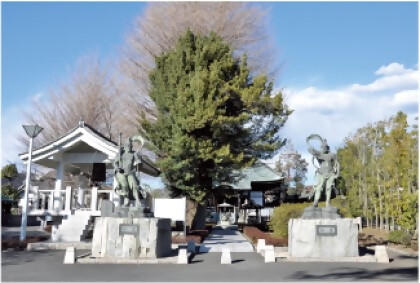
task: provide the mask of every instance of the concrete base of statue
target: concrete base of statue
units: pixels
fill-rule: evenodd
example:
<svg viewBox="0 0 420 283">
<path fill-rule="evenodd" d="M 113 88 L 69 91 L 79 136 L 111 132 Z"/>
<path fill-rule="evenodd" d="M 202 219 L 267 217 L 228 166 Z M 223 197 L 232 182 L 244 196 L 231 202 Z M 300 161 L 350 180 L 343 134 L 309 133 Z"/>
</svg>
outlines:
<svg viewBox="0 0 420 283">
<path fill-rule="evenodd" d="M 288 253 L 291 258 L 300 258 L 304 257 L 313 258 L 331 258 L 354 257 L 358 257 L 358 228 L 355 223 L 355 219 L 349 218 L 337 218 L 334 213 L 327 212 L 329 217 L 328 218 L 296 219 L 290 219 L 288 225 Z M 322 209 L 314 213 L 322 217 Z"/>
<path fill-rule="evenodd" d="M 158 258 L 168 256 L 172 254 L 171 243 L 171 223 L 170 219 L 150 217 L 146 216 L 153 216 L 142 209 L 134 208 L 115 208 L 115 211 L 111 206 L 104 210 L 101 217 L 96 218 L 94 228 L 92 244 L 92 256 L 98 258 L 102 258 L 106 257 L 132 259 L 143 258 Z"/>
</svg>

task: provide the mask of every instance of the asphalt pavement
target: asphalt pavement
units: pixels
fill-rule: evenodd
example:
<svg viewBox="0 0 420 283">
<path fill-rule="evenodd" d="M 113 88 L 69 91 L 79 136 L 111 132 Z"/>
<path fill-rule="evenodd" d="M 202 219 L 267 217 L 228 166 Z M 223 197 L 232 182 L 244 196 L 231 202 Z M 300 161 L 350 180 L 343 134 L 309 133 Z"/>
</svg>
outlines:
<svg viewBox="0 0 420 283">
<path fill-rule="evenodd" d="M 2 252 L 2 282 L 9 282 L 131 282 L 135 281 L 150 282 L 257 282 L 302 281 L 418 281 L 418 257 L 401 254 L 390 251 L 389 254 L 393 261 L 389 264 L 377 263 L 304 263 L 288 262 L 264 263 L 263 257 L 257 253 L 232 253 L 233 265 L 220 265 L 221 253 L 205 253 L 196 255 L 189 265 L 163 264 L 131 265 L 99 264 L 82 264 L 66 265 L 62 264 L 65 251 L 26 251 L 12 252 Z M 76 253 L 81 254 L 87 252 L 81 250 Z"/>
</svg>

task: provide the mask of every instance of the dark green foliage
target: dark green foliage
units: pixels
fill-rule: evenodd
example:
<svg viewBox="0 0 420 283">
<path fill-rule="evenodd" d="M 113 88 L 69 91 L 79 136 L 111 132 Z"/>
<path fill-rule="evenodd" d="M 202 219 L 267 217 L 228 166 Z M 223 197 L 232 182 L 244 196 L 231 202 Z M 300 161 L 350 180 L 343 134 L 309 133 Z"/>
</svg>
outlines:
<svg viewBox="0 0 420 283">
<path fill-rule="evenodd" d="M 282 141 L 277 134 L 291 112 L 285 108 L 281 92 L 274 95 L 272 91 L 273 85 L 266 76 L 261 75 L 251 78 L 245 56 L 240 60 L 234 57 L 229 46 L 224 43 L 221 38 L 213 33 L 209 36 L 197 36 L 189 31 L 177 41 L 175 49 L 156 58 L 156 68 L 150 74 L 151 88 L 149 94 L 157 108 L 157 120 L 152 122 L 147 121 L 143 112 L 140 121 L 141 131 L 150 142 L 150 146 L 159 157 L 158 164 L 162 171 L 165 183 L 173 193 L 186 195 L 200 203 L 215 184 L 232 181 L 231 170 L 251 165 L 258 158 L 270 158 L 280 148 Z"/>
<path fill-rule="evenodd" d="M 409 234 L 402 230 L 393 230 L 395 231 L 390 231 L 388 235 L 388 241 L 393 243 L 400 244 L 407 246 L 411 244 L 411 238 Z"/>
<path fill-rule="evenodd" d="M 18 175 L 18 171 L 15 164 L 8 164 L 4 166 L 1 171 L 1 178 L 6 178 L 10 179 L 16 177 Z"/>
<path fill-rule="evenodd" d="M 5 185 L 2 185 L 1 188 L 1 193 L 2 197 L 8 198 L 8 199 L 16 201 L 18 198 L 18 191 L 9 184 Z"/>
</svg>

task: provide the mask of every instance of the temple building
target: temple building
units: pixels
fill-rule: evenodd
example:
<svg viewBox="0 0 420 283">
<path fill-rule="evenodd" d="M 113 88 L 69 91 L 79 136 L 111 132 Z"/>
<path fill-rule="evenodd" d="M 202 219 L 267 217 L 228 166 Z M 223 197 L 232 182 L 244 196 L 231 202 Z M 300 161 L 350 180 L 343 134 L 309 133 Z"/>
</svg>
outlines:
<svg viewBox="0 0 420 283">
<path fill-rule="evenodd" d="M 29 192 L 29 205 L 28 215 L 37 216 L 45 221 L 49 221 L 53 223 L 52 240 L 60 241 L 80 241 L 86 236 L 87 230 L 95 217 L 100 215 L 101 200 L 106 199 L 119 203 L 119 196 L 114 193 L 113 186 L 113 161 L 119 150 L 118 144 L 97 132 L 94 128 L 80 121 L 78 126 L 55 140 L 32 150 L 32 162 L 47 168 L 54 169 L 55 173 L 50 187 L 40 189 L 39 186 L 32 185 Z M 142 164 L 139 169 L 143 173 L 157 177 L 160 172 L 147 157 L 142 156 Z M 21 153 L 20 157 L 25 164 L 28 162 L 28 153 Z M 65 182 L 65 177 L 70 175 L 73 182 Z"/>
<path fill-rule="evenodd" d="M 223 213 L 223 210 L 230 210 L 230 223 L 260 223 L 269 218 L 271 208 L 279 205 L 285 201 L 287 188 L 284 183 L 285 178 L 282 174 L 277 172 L 266 164 L 261 162 L 257 162 L 251 167 L 245 168 L 240 171 L 233 172 L 235 179 L 233 183 L 219 185 L 215 187 L 212 195 L 208 198 L 207 205 L 208 209 L 215 212 L 217 219 L 219 213 Z M 225 207 L 225 209 L 218 209 L 221 207 Z"/>
</svg>

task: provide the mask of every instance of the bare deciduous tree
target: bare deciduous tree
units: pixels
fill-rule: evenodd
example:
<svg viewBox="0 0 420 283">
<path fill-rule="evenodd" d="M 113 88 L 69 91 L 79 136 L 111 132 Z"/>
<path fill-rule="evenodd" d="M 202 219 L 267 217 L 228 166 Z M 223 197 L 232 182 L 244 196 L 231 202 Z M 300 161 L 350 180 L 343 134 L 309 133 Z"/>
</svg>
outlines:
<svg viewBox="0 0 420 283">
<path fill-rule="evenodd" d="M 274 50 L 271 45 L 267 30 L 266 19 L 267 12 L 254 5 L 242 2 L 165 2 L 161 3 L 149 3 L 143 14 L 138 17 L 133 30 L 127 37 L 127 42 L 121 62 L 121 70 L 132 80 L 127 84 L 131 84 L 129 95 L 129 105 L 133 114 L 138 114 L 139 107 L 153 118 L 154 106 L 148 96 L 149 84 L 148 73 L 154 66 L 154 57 L 171 49 L 175 44 L 178 38 L 188 29 L 197 34 L 208 34 L 213 31 L 223 38 L 234 50 L 238 56 L 246 52 L 248 56 L 248 60 L 251 71 L 263 72 L 270 75 L 274 75 L 273 60 Z"/>
<path fill-rule="evenodd" d="M 149 72 L 154 66 L 154 57 L 172 48 L 180 35 L 189 29 L 195 33 L 207 34 L 213 31 L 220 35 L 226 42 L 232 46 L 238 56 L 246 52 L 251 70 L 268 73 L 268 64 L 272 62 L 271 57 L 273 50 L 270 45 L 265 22 L 266 11 L 258 7 L 246 3 L 236 2 L 164 2 L 148 4 L 143 14 L 138 17 L 133 30 L 127 38 L 127 42 L 119 65 L 126 76 L 117 77 L 115 73 L 111 75 L 101 65 L 97 59 L 84 60 L 74 72 L 71 79 L 48 91 L 48 100 L 44 99 L 35 104 L 34 110 L 27 114 L 27 121 L 43 126 L 44 130 L 37 139 L 37 143 L 44 143 L 52 140 L 65 133 L 76 126 L 79 120 L 83 120 L 108 137 L 115 138 L 118 132 L 122 132 L 127 136 L 131 136 L 137 133 L 137 118 L 140 111 L 145 112 L 152 120 L 155 115 L 155 107 L 148 95 L 149 80 L 148 76 Z M 27 141 L 25 136 L 21 141 Z"/>
<path fill-rule="evenodd" d="M 69 80 L 60 84 L 56 87 L 48 89 L 48 99 L 43 99 L 36 101 L 32 111 L 25 113 L 26 121 L 38 124 L 44 128 L 35 141 L 39 144 L 43 144 L 53 140 L 77 126 L 78 122 L 82 120 L 93 127 L 105 136 L 111 139 L 115 139 L 118 135 L 118 115 L 120 104 L 120 91 L 114 85 L 114 80 L 97 59 L 85 59 L 80 62 Z M 19 139 L 27 143 L 27 137 Z"/>
</svg>

